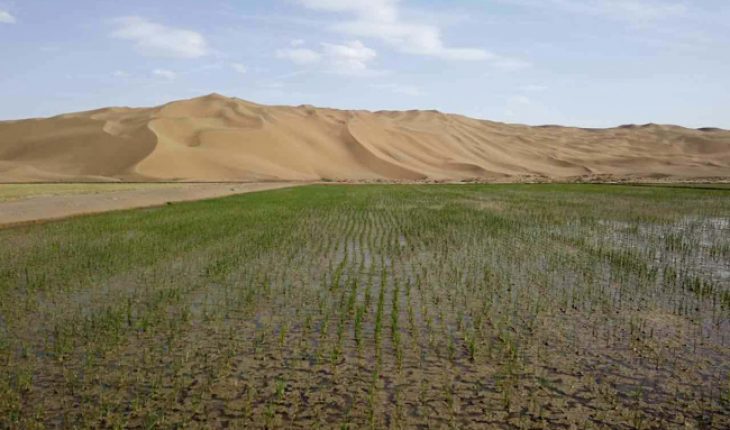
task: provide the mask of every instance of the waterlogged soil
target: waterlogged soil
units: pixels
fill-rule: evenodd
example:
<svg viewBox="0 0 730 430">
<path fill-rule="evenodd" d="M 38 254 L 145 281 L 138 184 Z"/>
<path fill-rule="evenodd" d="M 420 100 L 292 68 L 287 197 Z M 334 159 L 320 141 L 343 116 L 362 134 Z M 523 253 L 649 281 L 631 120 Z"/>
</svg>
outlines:
<svg viewBox="0 0 730 430">
<path fill-rule="evenodd" d="M 0 428 L 495 428 L 724 429 L 730 427 L 730 286 L 728 282 L 730 191 L 581 185 L 462 186 L 403 186 L 312 186 L 77 219 L 1 231 L 0 260 Z"/>
</svg>

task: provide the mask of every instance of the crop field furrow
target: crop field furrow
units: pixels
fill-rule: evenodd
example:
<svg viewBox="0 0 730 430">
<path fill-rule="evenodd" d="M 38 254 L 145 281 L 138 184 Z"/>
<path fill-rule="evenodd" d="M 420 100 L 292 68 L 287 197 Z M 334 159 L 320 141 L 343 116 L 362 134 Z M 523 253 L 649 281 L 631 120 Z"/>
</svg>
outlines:
<svg viewBox="0 0 730 430">
<path fill-rule="evenodd" d="M 310 186 L 0 230 L 0 428 L 609 428 L 614 429 L 729 428 L 730 416 L 730 193 L 726 190 L 591 185 Z"/>
</svg>

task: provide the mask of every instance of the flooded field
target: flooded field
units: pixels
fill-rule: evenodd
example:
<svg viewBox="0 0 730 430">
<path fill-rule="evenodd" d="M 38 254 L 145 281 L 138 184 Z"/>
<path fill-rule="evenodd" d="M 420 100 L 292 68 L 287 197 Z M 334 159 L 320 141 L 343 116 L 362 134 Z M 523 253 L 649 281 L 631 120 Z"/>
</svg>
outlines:
<svg viewBox="0 0 730 430">
<path fill-rule="evenodd" d="M 149 209 L 112 213 L 34 226 L 0 230 L 0 428 L 404 428 L 725 429 L 730 427 L 730 190 L 586 185 L 529 185 L 333 186 L 301 187 Z"/>
</svg>

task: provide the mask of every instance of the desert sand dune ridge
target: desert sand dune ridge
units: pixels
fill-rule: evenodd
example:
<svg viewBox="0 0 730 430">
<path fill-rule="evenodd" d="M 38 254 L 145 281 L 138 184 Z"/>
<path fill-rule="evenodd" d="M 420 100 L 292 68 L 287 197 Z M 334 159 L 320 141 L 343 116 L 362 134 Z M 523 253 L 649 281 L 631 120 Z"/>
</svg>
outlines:
<svg viewBox="0 0 730 430">
<path fill-rule="evenodd" d="M 305 181 L 326 179 L 356 181 L 387 180 L 391 181 L 458 180 L 508 181 L 512 178 L 534 177 L 558 180 L 584 177 L 685 178 L 730 178 L 730 131 L 712 128 L 694 129 L 663 125 L 627 125 L 610 129 L 585 129 L 555 126 L 534 127 L 493 122 L 433 111 L 350 111 L 304 106 L 267 106 L 215 94 L 151 108 L 108 108 L 39 119 L 0 122 L 0 182 L 55 181 L 251 181 L 274 180 Z"/>
</svg>

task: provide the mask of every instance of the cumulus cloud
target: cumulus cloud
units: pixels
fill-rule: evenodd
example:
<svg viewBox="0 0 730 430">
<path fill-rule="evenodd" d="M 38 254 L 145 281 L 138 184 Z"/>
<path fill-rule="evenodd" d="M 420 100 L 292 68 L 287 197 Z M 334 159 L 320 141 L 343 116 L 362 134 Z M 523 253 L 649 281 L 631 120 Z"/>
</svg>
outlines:
<svg viewBox="0 0 730 430">
<path fill-rule="evenodd" d="M 358 40 L 338 44 L 330 43 L 322 43 L 320 49 L 316 51 L 312 49 L 301 47 L 302 48 L 281 49 L 276 52 L 277 58 L 288 60 L 299 65 L 322 65 L 323 72 L 354 76 L 371 76 L 383 74 L 383 71 L 374 70 L 369 67 L 371 62 L 377 58 L 377 51 L 366 46 Z"/>
<path fill-rule="evenodd" d="M 13 15 L 8 12 L 4 10 L 0 9 L 0 23 L 7 24 L 12 24 L 16 23 L 16 19 Z"/>
<path fill-rule="evenodd" d="M 176 80 L 175 79 L 177 78 L 177 74 L 174 72 L 169 70 L 163 69 L 156 69 L 152 72 L 154 76 L 170 81 Z"/>
<path fill-rule="evenodd" d="M 351 12 L 368 19 L 376 21 L 395 21 L 398 17 L 398 9 L 397 4 L 400 0 L 350 0 L 346 1 L 338 0 L 299 0 L 299 3 L 309 8 L 334 12 Z"/>
<path fill-rule="evenodd" d="M 322 43 L 324 54 L 329 60 L 334 70 L 345 74 L 354 73 L 354 74 L 361 73 L 368 69 L 368 63 L 375 59 L 377 55 L 376 51 L 367 47 L 360 41 L 354 41 L 343 44 L 338 44 Z"/>
<path fill-rule="evenodd" d="M 202 57 L 208 54 L 208 47 L 205 38 L 199 33 L 190 30 L 175 28 L 152 22 L 144 18 L 138 17 L 124 17 L 113 20 L 118 27 L 111 35 L 112 37 L 133 42 L 137 50 L 144 55 L 156 57 L 189 59 Z"/>
<path fill-rule="evenodd" d="M 484 60 L 491 59 L 494 55 L 482 49 L 466 47 L 449 47 L 444 43 L 440 29 L 434 25 L 417 23 L 403 18 L 399 6 L 399 0 L 297 0 L 305 7 L 315 10 L 347 14 L 352 18 L 331 26 L 336 31 L 356 37 L 364 37 L 377 39 L 403 52 L 411 54 L 435 57 L 448 60 Z"/>
</svg>

